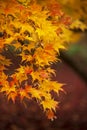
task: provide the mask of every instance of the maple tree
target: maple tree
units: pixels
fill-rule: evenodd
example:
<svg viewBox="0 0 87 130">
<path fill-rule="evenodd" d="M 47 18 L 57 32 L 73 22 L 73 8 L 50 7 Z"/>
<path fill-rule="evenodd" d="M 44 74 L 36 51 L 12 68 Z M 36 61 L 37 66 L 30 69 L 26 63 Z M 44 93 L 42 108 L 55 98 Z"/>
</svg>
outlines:
<svg viewBox="0 0 87 130">
<path fill-rule="evenodd" d="M 75 27 L 75 23 L 71 21 L 71 17 L 65 14 L 62 10 L 60 6 L 57 1 L 52 0 L 52 2 L 44 4 L 40 4 L 35 0 L 1 0 L 0 3 L 0 92 L 7 96 L 8 100 L 12 99 L 13 103 L 19 97 L 22 102 L 25 98 L 30 99 L 28 100 L 35 99 L 42 107 L 48 118 L 49 119 L 51 119 L 56 118 L 55 114 L 54 114 L 59 103 L 60 102 L 56 101 L 51 92 L 59 93 L 59 91 L 63 91 L 63 87 L 62 89 L 63 84 L 52 80 L 52 75 L 55 75 L 55 70 L 51 68 L 51 64 L 58 61 L 59 50 L 61 49 L 65 49 L 67 48 L 67 44 L 72 41 L 72 33 L 70 29 Z M 20 59 L 18 65 L 12 70 L 10 69 L 14 62 L 12 62 L 12 57 L 8 57 L 5 53 L 10 51 L 12 50 L 17 59 L 19 57 Z M 83 31 L 85 27 L 82 26 Z M 79 21 L 77 24 L 79 27 Z M 80 24 L 83 25 L 81 22 Z"/>
</svg>

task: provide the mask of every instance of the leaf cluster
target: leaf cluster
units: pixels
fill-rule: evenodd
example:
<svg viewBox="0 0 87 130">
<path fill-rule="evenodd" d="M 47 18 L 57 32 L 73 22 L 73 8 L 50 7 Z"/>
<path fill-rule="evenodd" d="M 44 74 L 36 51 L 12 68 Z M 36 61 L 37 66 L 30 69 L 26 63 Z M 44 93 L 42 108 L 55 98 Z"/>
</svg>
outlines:
<svg viewBox="0 0 87 130">
<path fill-rule="evenodd" d="M 40 4 L 35 1 L 19 0 L 1 0 L 0 3 L 0 92 L 2 92 L 9 100 L 11 99 L 14 103 L 18 96 L 22 102 L 25 98 L 30 99 L 28 100 L 35 99 L 40 105 L 43 109 L 49 119 L 51 119 L 55 118 L 54 112 L 55 112 L 58 105 L 58 101 L 56 101 L 52 94 L 52 92 L 59 93 L 59 91 L 63 91 L 62 86 L 64 85 L 62 84 L 52 80 L 52 76 L 55 75 L 55 70 L 51 68 L 51 65 L 59 60 L 56 56 L 59 56 L 59 50 L 62 49 L 66 49 L 66 45 L 72 40 L 71 37 L 72 33 L 70 30 L 70 26 L 72 22 L 71 18 L 62 11 L 60 6 L 59 5 L 56 1 L 54 3 L 46 4 L 47 5 Z M 13 56 L 13 53 L 16 57 L 21 59 L 18 64 L 18 66 L 14 67 L 12 73 L 8 73 L 6 72 L 11 71 L 11 66 L 15 65 L 12 59 L 14 57 L 6 55 L 6 52 L 8 52 L 10 51 Z"/>
</svg>

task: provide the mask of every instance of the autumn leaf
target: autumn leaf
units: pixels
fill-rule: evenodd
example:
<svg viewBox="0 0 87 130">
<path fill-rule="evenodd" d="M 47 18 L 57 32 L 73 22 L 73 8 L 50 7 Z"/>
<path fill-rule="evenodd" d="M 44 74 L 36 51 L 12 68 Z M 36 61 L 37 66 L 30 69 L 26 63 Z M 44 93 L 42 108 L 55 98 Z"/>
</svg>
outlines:
<svg viewBox="0 0 87 130">
<path fill-rule="evenodd" d="M 47 118 L 53 121 L 53 120 L 57 118 L 54 114 L 55 113 L 51 110 L 47 110 L 46 113 Z"/>
<path fill-rule="evenodd" d="M 0 70 L 0 84 L 3 85 L 4 83 L 4 85 L 8 84 L 7 80 L 8 76 L 4 74 L 3 70 L 4 69 Z M 1 90 L 0 89 L 0 91 L 1 91 Z"/>
<path fill-rule="evenodd" d="M 77 20 L 73 22 L 70 27 L 72 29 L 81 29 L 83 32 L 86 28 L 87 30 L 87 28 L 86 24 L 85 24 L 78 20 Z"/>
<path fill-rule="evenodd" d="M 6 92 L 6 95 L 9 96 L 8 99 L 13 99 L 11 100 L 15 101 L 15 98 L 17 95 L 16 91 L 17 93 L 15 86 L 16 85 L 12 86 L 8 85 L 10 84 L 5 84 L 5 87 L 2 87 L 0 91 L 1 92 Z M 13 93 L 13 97 L 12 95 Z"/>
<path fill-rule="evenodd" d="M 38 101 L 38 99 L 41 100 L 41 91 L 40 91 L 37 89 L 32 88 L 30 91 L 32 95 L 32 98 L 36 98 Z"/>
<path fill-rule="evenodd" d="M 21 88 L 19 91 L 19 96 L 20 94 L 21 101 L 25 98 L 31 99 L 30 98 L 30 97 L 28 93 L 26 92 L 27 91 Z"/>
<path fill-rule="evenodd" d="M 27 66 L 25 68 L 25 72 L 26 74 L 30 74 L 34 71 L 33 70 L 31 67 Z"/>
<path fill-rule="evenodd" d="M 10 100 L 14 101 L 12 102 L 15 103 L 16 98 L 18 95 L 16 91 L 14 92 L 12 92 L 8 94 L 8 100 L 12 99 Z"/>
<path fill-rule="evenodd" d="M 62 87 L 64 84 L 56 82 L 57 81 L 52 81 L 49 87 L 49 89 L 55 91 L 53 92 L 59 93 L 59 91 L 63 91 L 64 93 L 64 89 Z"/>
<path fill-rule="evenodd" d="M 61 0 L 63 1 L 58 0 L 58 1 L 61 5 L 63 7 L 64 11 L 71 15 L 74 20 L 78 19 L 79 20 L 83 20 L 84 21 L 83 24 L 84 22 L 87 26 L 86 22 L 87 24 L 87 17 L 86 12 L 87 14 L 87 7 L 86 9 L 87 5 L 87 1 L 86 0 L 82 1 L 83 0 L 76 0 L 78 1 L 74 0 Z"/>
<path fill-rule="evenodd" d="M 55 112 L 57 105 L 58 107 L 58 102 L 53 99 L 49 99 L 42 101 L 41 104 L 43 107 L 44 111 L 49 110 L 54 110 Z"/>
</svg>

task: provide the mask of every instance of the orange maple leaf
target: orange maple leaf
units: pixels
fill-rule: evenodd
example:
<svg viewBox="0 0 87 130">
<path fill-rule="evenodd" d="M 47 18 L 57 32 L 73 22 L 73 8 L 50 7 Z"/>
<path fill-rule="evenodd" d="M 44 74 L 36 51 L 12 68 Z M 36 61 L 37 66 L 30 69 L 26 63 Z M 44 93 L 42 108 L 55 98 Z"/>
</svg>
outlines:
<svg viewBox="0 0 87 130">
<path fill-rule="evenodd" d="M 46 113 L 47 118 L 53 121 L 53 120 L 57 118 L 52 110 L 47 110 Z"/>
</svg>

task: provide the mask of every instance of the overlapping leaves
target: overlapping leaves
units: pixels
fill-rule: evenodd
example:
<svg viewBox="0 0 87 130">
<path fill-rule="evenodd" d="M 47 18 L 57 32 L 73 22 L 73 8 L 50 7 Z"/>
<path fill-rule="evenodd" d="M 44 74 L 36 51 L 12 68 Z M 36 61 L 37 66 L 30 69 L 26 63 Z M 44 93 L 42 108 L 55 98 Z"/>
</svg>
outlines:
<svg viewBox="0 0 87 130">
<path fill-rule="evenodd" d="M 26 98 L 30 100 L 31 99 L 35 98 L 38 103 L 43 107 L 43 109 L 48 117 L 48 119 L 52 119 L 55 118 L 54 112 L 55 112 L 58 105 L 58 103 L 52 95 L 51 91 L 52 92 L 59 94 L 59 91 L 63 91 L 62 86 L 64 85 L 62 84 L 52 80 L 52 76 L 55 75 L 55 70 L 51 69 L 51 64 L 58 61 L 57 55 L 59 55 L 59 50 L 62 49 L 66 49 L 65 45 L 71 41 L 71 36 L 72 34 L 70 30 L 71 18 L 64 13 L 59 6 L 60 5 L 56 2 L 52 3 L 48 5 L 48 4 L 44 6 L 37 4 L 36 1 L 30 2 L 32 1 L 22 0 L 1 0 L 0 3 L 0 92 L 3 92 L 7 97 L 9 101 L 10 99 L 14 102 L 16 101 L 18 97 L 23 101 Z M 14 58 L 10 55 L 12 54 L 18 59 L 20 59 L 16 65 L 15 61 L 11 60 Z M 12 70 L 11 74 L 9 72 Z M 13 66 L 13 71 L 12 69 Z"/>
</svg>

